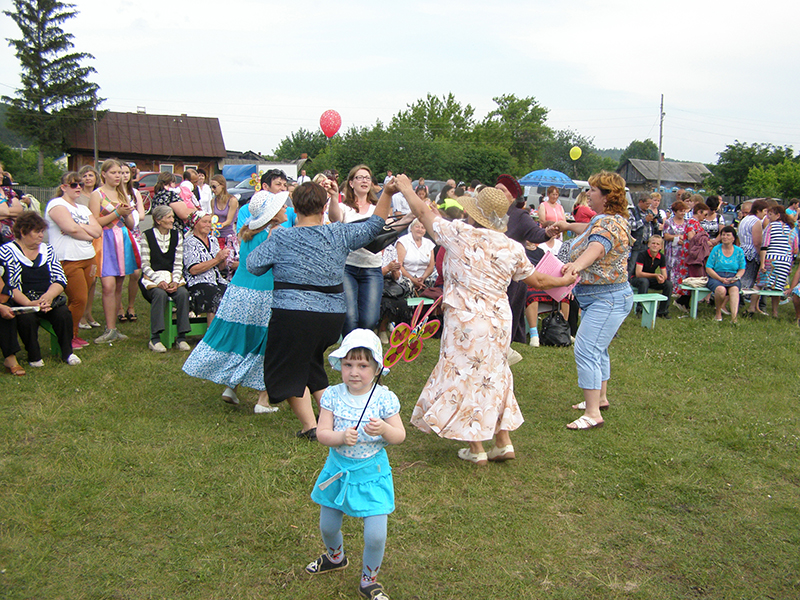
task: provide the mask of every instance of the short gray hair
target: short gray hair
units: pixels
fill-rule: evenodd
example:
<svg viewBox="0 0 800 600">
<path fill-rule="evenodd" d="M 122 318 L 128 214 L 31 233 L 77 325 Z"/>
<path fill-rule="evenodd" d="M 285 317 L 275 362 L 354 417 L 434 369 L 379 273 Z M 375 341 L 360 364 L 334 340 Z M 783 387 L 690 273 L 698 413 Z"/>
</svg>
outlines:
<svg viewBox="0 0 800 600">
<path fill-rule="evenodd" d="M 152 216 L 154 223 L 158 224 L 162 220 L 168 215 L 174 213 L 171 207 L 163 205 L 159 205 L 152 209 Z"/>
</svg>

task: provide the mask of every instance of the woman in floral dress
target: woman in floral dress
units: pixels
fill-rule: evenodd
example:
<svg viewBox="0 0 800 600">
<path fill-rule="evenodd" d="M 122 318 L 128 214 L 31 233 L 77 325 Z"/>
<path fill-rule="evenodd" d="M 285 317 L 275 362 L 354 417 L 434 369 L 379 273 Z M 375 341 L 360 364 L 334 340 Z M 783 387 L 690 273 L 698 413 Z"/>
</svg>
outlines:
<svg viewBox="0 0 800 600">
<path fill-rule="evenodd" d="M 689 241 L 698 233 L 704 231 L 700 222 L 694 218 L 689 218 L 685 220 L 685 226 L 678 250 L 678 257 L 675 269 L 672 273 L 670 277 L 673 283 L 673 288 L 678 297 L 674 305 L 684 312 L 688 312 L 690 303 L 690 292 L 680 287 L 684 279 L 689 276 L 689 268 L 687 263 L 687 259 L 689 251 Z M 708 212 L 708 208 L 703 204 L 696 204 L 694 208 L 694 214 L 704 215 Z"/>
<path fill-rule="evenodd" d="M 672 215 L 664 224 L 663 232 L 667 269 L 669 278 L 673 281 L 673 286 L 676 279 L 678 269 L 680 262 L 680 244 L 686 227 L 685 214 L 688 208 L 686 204 L 681 201 L 677 201 L 671 205 Z"/>
<path fill-rule="evenodd" d="M 467 195 L 459 199 L 465 210 L 469 223 L 446 221 L 429 209 L 414 192 L 409 179 L 402 175 L 397 178 L 397 184 L 415 215 L 438 244 L 446 248 L 443 271 L 444 279 L 444 321 L 439 360 L 427 382 L 413 411 L 411 423 L 425 432 L 435 432 L 441 437 L 469 442 L 469 448 L 463 448 L 457 453 L 460 458 L 482 466 L 489 460 L 502 461 L 516 458 L 509 433 L 521 426 L 523 419 L 513 389 L 513 377 L 508 364 L 507 353 L 511 340 L 511 313 L 506 292 L 510 280 L 522 280 L 540 290 L 573 283 L 575 277 L 552 277 L 538 273 L 528 260 L 521 245 L 505 236 L 508 202 L 503 192 L 495 188 L 483 188 L 476 198 Z M 487 453 L 482 443 L 495 437 L 495 447 Z"/>
</svg>

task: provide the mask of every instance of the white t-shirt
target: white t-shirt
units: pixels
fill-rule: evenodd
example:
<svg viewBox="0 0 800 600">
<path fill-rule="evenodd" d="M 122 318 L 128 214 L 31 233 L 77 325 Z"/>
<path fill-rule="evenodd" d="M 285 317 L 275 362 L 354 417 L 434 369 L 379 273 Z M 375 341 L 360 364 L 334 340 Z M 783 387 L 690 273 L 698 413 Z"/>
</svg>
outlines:
<svg viewBox="0 0 800 600">
<path fill-rule="evenodd" d="M 213 198 L 213 194 L 211 189 L 208 184 L 203 184 L 203 186 L 199 188 L 199 193 L 200 197 L 199 199 L 201 208 L 205 213 L 213 214 L 211 206 L 211 202 Z"/>
<path fill-rule="evenodd" d="M 51 217 L 50 212 L 53 207 L 64 206 L 69 212 L 75 222 L 81 224 L 89 224 L 91 213 L 88 207 L 80 204 L 74 206 L 60 197 L 50 201 L 46 207 L 45 216 L 48 226 L 49 243 L 54 249 L 58 260 L 78 261 L 92 258 L 96 255 L 91 241 L 79 240 L 63 233 L 61 229 Z"/>
<path fill-rule="evenodd" d="M 350 253 L 346 261 L 346 265 L 362 268 L 380 268 L 382 261 L 381 253 L 375 254 L 363 248 L 361 248 Z M 342 222 L 347 223 L 365 219 L 373 214 L 375 206 L 370 204 L 366 213 L 360 214 L 354 209 L 341 202 L 340 207 L 342 214 Z"/>
<path fill-rule="evenodd" d="M 403 215 L 409 214 L 411 211 L 410 207 L 402 192 L 397 192 L 392 197 L 391 205 L 393 213 L 399 213 Z"/>
<path fill-rule="evenodd" d="M 424 273 L 430 263 L 430 259 L 435 246 L 434 242 L 423 236 L 420 248 L 416 245 L 411 234 L 406 234 L 399 239 L 397 243 L 402 245 L 406 251 L 406 254 L 403 263 L 404 269 L 414 277 L 421 277 Z"/>
</svg>

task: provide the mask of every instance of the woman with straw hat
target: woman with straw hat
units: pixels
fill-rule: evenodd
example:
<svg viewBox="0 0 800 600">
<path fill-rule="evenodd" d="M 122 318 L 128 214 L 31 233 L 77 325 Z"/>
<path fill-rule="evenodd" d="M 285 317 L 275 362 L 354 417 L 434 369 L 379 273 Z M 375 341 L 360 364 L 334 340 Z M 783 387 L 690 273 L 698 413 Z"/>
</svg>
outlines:
<svg viewBox="0 0 800 600">
<path fill-rule="evenodd" d="M 513 377 L 508 364 L 507 353 L 511 340 L 511 312 L 505 290 L 511 280 L 522 280 L 538 289 L 547 289 L 572 283 L 576 277 L 553 277 L 536 272 L 520 244 L 506 237 L 508 201 L 502 190 L 486 187 L 474 198 L 468 194 L 460 198 L 469 223 L 446 221 L 433 211 L 415 194 L 407 177 L 400 175 L 397 183 L 413 212 L 436 242 L 445 247 L 443 304 L 444 320 L 439 360 L 424 388 L 413 412 L 411 423 L 425 432 L 435 432 L 441 437 L 469 442 L 469 447 L 457 452 L 460 458 L 483 466 L 488 460 L 503 461 L 516 458 L 509 434 L 520 426 L 523 420 L 513 389 Z M 496 445 L 487 453 L 483 447 L 483 442 L 495 437 Z"/>
</svg>

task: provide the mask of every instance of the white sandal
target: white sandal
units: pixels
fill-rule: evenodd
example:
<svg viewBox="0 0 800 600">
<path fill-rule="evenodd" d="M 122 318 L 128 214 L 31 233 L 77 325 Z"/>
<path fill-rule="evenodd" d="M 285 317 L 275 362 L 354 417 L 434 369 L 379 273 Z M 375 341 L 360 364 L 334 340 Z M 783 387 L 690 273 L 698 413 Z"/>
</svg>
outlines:
<svg viewBox="0 0 800 600">
<path fill-rule="evenodd" d="M 485 466 L 488 462 L 488 457 L 486 452 L 474 453 L 473 454 L 469 448 L 463 448 L 458 451 L 458 457 L 462 459 L 480 466 Z"/>
<path fill-rule="evenodd" d="M 586 403 L 587 402 L 583 401 L 578 404 L 574 405 L 572 405 L 572 408 L 576 410 L 586 410 Z M 602 405 L 598 408 L 601 410 L 606 410 L 608 409 L 610 405 L 608 404 L 606 405 Z"/>
<path fill-rule="evenodd" d="M 602 427 L 605 421 L 597 421 L 585 415 L 583 415 L 574 421 L 568 424 L 567 428 L 571 430 L 585 430 Z M 570 427 L 570 425 L 574 425 L 574 427 Z"/>
</svg>

